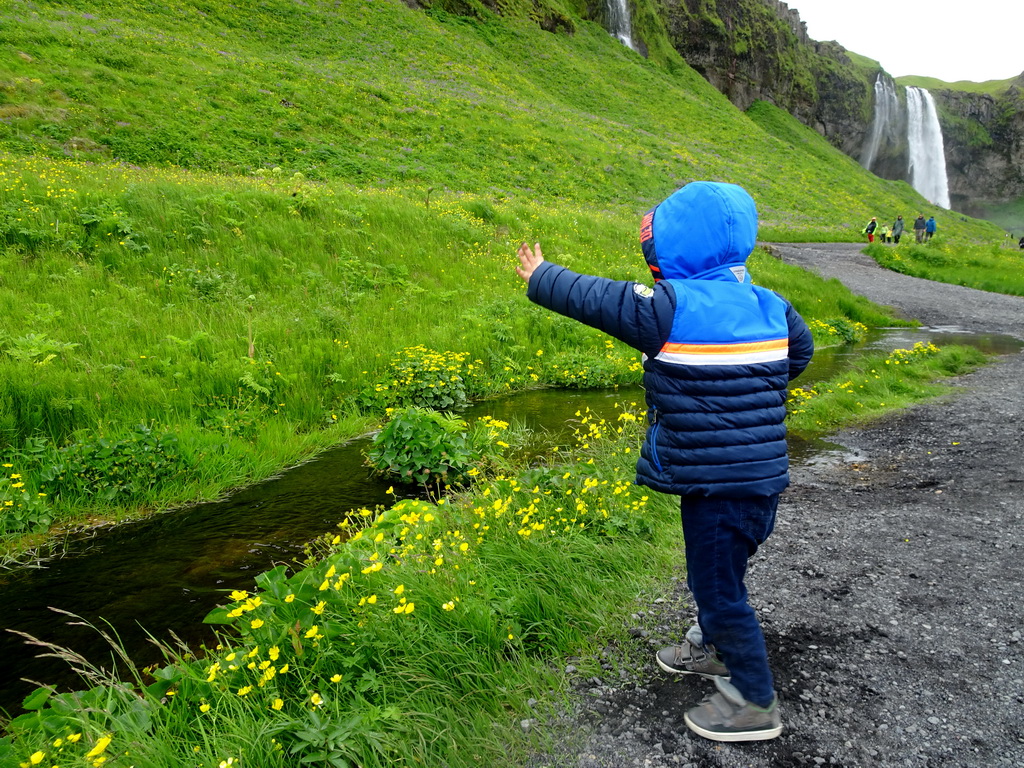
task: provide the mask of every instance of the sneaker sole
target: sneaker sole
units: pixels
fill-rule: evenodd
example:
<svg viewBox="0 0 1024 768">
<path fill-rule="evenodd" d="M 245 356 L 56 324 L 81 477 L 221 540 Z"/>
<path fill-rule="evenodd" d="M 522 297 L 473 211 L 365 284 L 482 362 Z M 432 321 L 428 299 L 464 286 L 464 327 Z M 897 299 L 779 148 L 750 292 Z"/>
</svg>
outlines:
<svg viewBox="0 0 1024 768">
<path fill-rule="evenodd" d="M 688 714 L 684 714 L 684 721 L 688 728 L 699 735 L 710 740 L 722 742 L 738 742 L 768 740 L 776 738 L 781 734 L 782 730 L 781 724 L 777 727 L 747 731 L 736 731 L 732 732 L 712 731 L 703 728 L 693 723 Z"/>
<path fill-rule="evenodd" d="M 731 675 L 719 675 L 711 673 L 705 673 L 682 669 L 673 668 L 663 663 L 659 657 L 655 654 L 655 659 L 657 664 L 662 670 L 671 674 L 681 674 L 694 675 L 710 679 L 720 678 L 726 680 L 731 680 Z"/>
</svg>

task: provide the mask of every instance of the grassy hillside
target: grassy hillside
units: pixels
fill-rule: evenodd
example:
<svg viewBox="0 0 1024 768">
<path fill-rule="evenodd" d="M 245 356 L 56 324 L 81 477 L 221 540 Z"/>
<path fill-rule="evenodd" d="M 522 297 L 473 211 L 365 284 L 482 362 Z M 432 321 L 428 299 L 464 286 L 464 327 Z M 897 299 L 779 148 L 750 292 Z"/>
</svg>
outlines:
<svg viewBox="0 0 1024 768">
<path fill-rule="evenodd" d="M 608 352 L 599 334 L 529 308 L 511 268 L 516 243 L 542 239 L 546 255 L 568 266 L 624 279 L 646 278 L 635 241 L 640 213 L 693 178 L 731 181 L 747 186 L 759 204 L 764 239 L 855 240 L 868 217 L 915 213 L 924 203 L 906 184 L 880 181 L 784 113 L 763 103 L 742 114 L 684 64 L 653 65 L 589 22 L 576 21 L 574 34 L 546 32 L 528 19 L 428 14 L 394 1 L 310 3 L 270 0 L 247 6 L 170 2 L 10 3 L 0 8 L 0 295 L 5 323 L 0 332 L 0 447 L 11 478 L 0 479 L 0 498 L 20 504 L 6 519 L 15 532 L 62 517 L 61 508 L 154 505 L 218 494 L 356 432 L 390 406 L 427 399 L 441 381 L 458 381 L 457 400 L 540 383 L 581 386 L 636 380 L 635 355 L 615 344 Z M 952 214 L 942 222 L 946 238 L 993 239 L 995 227 Z M 882 322 L 885 317 L 849 300 L 829 302 L 843 321 Z M 825 295 L 808 281 L 806 294 Z"/>
<path fill-rule="evenodd" d="M 989 94 L 995 96 L 1001 95 L 1012 85 L 1018 82 L 1021 76 L 1017 75 L 1001 80 L 991 80 L 982 82 L 964 81 L 948 82 L 935 78 L 923 76 L 904 76 L 896 79 L 897 83 L 904 86 L 914 86 L 931 90 L 951 90 L 969 93 Z"/>
<path fill-rule="evenodd" d="M 623 47 L 593 23 L 579 22 L 573 35 L 547 33 L 528 21 L 510 18 L 481 21 L 408 9 L 401 1 L 297 4 L 286 0 L 268 0 L 251 9 L 216 3 L 135 4 L 120 2 L 13 4 L 0 17 L 0 40 L 6 52 L 0 74 L 0 144 L 13 152 L 242 173 L 279 166 L 288 174 L 392 188 L 442 188 L 492 196 L 522 195 L 637 208 L 655 201 L 680 183 L 697 178 L 727 179 L 750 187 L 767 217 L 799 207 L 805 214 L 839 219 L 829 234 L 842 237 L 873 208 L 905 202 L 850 165 L 835 175 L 836 181 L 851 177 L 861 189 L 842 205 L 806 186 L 806 176 L 827 173 L 822 164 L 794 155 L 779 163 L 777 141 L 748 120 L 682 62 L 669 73 Z"/>
</svg>

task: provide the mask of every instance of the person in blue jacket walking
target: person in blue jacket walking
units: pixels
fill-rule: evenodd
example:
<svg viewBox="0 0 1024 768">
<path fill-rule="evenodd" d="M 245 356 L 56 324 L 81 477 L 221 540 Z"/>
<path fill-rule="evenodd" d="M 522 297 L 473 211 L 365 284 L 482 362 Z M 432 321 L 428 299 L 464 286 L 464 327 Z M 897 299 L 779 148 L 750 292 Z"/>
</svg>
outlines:
<svg viewBox="0 0 1024 768">
<path fill-rule="evenodd" d="M 579 274 L 544 260 L 539 243 L 519 246 L 517 273 L 526 283 L 529 300 L 610 334 L 642 352 L 649 426 L 637 465 L 636 483 L 680 497 L 688 584 L 698 611 L 697 624 L 690 628 L 682 645 L 664 648 L 655 655 L 658 666 L 670 673 L 698 675 L 713 680 L 717 691 L 683 716 L 689 729 L 715 741 L 749 741 L 776 738 L 783 730 L 764 637 L 756 614 L 748 602 L 745 578 L 748 560 L 773 531 L 780 492 L 789 484 L 785 418 L 788 382 L 805 370 L 813 353 L 813 341 L 805 321 L 785 298 L 752 282 L 745 263 L 756 243 L 757 215 L 754 199 L 738 185 L 695 181 L 678 190 L 643 216 L 640 235 L 642 251 L 655 280 L 653 288 L 639 283 Z"/>
<path fill-rule="evenodd" d="M 935 233 L 937 229 L 937 223 L 933 216 L 930 216 L 925 223 L 925 241 L 929 241 Z"/>
</svg>

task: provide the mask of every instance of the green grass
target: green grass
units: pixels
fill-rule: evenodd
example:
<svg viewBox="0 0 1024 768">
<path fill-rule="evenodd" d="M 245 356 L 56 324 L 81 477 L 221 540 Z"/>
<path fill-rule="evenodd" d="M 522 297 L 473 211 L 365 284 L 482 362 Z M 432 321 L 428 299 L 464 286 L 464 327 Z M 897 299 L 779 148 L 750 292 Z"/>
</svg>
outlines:
<svg viewBox="0 0 1024 768">
<path fill-rule="evenodd" d="M 863 424 L 890 412 L 950 392 L 949 387 L 941 381 L 970 371 L 985 363 L 986 356 L 975 348 L 954 346 L 940 348 L 919 342 L 911 349 L 896 349 L 887 355 L 876 355 L 859 360 L 852 369 L 809 387 L 795 387 L 790 390 L 789 415 L 787 421 L 790 429 L 804 436 L 822 436 L 844 426 Z"/>
<path fill-rule="evenodd" d="M 0 25 L 0 42 L 31 60 L 12 55 L 0 64 L 0 144 L 15 152 L 87 159 L 108 157 L 140 165 L 167 164 L 234 174 L 281 166 L 284 172 L 378 187 L 424 190 L 430 187 L 487 195 L 566 200 L 604 207 L 622 203 L 637 211 L 691 178 L 729 180 L 751 189 L 769 228 L 786 234 L 785 221 L 796 212 L 832 235 L 854 239 L 871 210 L 881 205 L 907 207 L 908 188 L 890 188 L 833 150 L 824 164 L 741 112 L 681 61 L 662 68 L 629 51 L 593 23 L 579 22 L 573 35 L 546 33 L 533 24 L 512 18 L 478 20 L 411 10 L 400 2 L 295 4 L 268 0 L 255 11 L 225 6 L 204 9 L 178 2 L 157 5 L 125 2 L 48 4 L 29 13 L 24 5 L 11 6 Z M 774 124 L 789 120 L 787 131 L 824 141 L 780 112 Z M 984 225 L 964 223 L 965 232 L 984 231 Z M 132 17 L 130 31 L 119 19 Z M 845 179 L 856 187 L 847 195 Z"/>
<path fill-rule="evenodd" d="M 992 221 L 1013 235 L 1014 246 L 1024 233 L 1024 198 L 1020 198 L 1006 203 L 984 202 L 979 203 L 984 207 L 986 218 Z"/>
<path fill-rule="evenodd" d="M 923 76 L 904 76 L 896 79 L 897 83 L 904 86 L 914 86 L 931 90 L 952 90 L 970 93 L 985 94 L 996 96 L 1003 94 L 1019 80 L 1019 74 L 1005 79 L 985 81 L 981 82 L 965 81 L 948 82 L 935 78 Z"/>
<path fill-rule="evenodd" d="M 528 305 L 512 268 L 516 243 L 541 237 L 547 256 L 572 268 L 628 280 L 649 277 L 635 246 L 637 218 L 628 208 L 595 211 L 566 201 L 557 205 L 437 193 L 429 200 L 409 191 L 361 189 L 280 175 L 229 177 L 171 169 L 141 170 L 9 156 L 1 180 L 0 232 L 8 244 L 2 255 L 6 330 L 1 335 L 0 431 L 12 473 L 25 475 L 29 492 L 48 494 L 47 509 L 33 513 L 41 522 L 216 496 L 363 430 L 391 403 L 396 360 L 406 355 L 462 355 L 472 362 L 458 367 L 472 398 L 543 384 L 598 386 L 637 380 L 635 353 L 616 344 L 609 353 L 599 334 Z M 178 447 L 165 474 L 141 490 L 121 487 L 110 498 L 97 496 L 93 485 L 55 485 L 58 447 L 121 439 L 139 423 L 176 436 Z M 765 259 L 754 268 L 768 285 L 778 284 L 807 315 L 889 325 L 893 321 L 837 285 L 823 291 L 820 280 Z M 117 471 L 133 458 L 125 455 L 105 469 Z"/>
<path fill-rule="evenodd" d="M 475 486 L 436 504 L 404 500 L 380 515 L 365 509 L 358 531 L 343 544 L 329 535 L 317 545 L 308 567 L 290 575 L 282 565 L 257 579 L 259 587 L 248 593 L 232 593 L 229 604 L 211 619 L 232 624 L 217 647 L 206 649 L 200 658 L 168 651 L 169 665 L 140 674 L 134 683 L 107 682 L 79 694 L 36 695 L 28 713 L 8 724 L 9 739 L 0 739 L 0 763 L 28 759 L 38 751 L 63 766 L 91 766 L 87 753 L 108 735 L 107 755 L 125 755 L 134 766 L 216 765 L 229 759 L 267 768 L 305 763 L 337 745 L 335 763 L 321 757 L 317 764 L 381 766 L 513 764 L 526 756 L 532 740 L 519 727 L 520 720 L 544 716 L 561 705 L 566 682 L 551 660 L 580 652 L 606 636 L 621 636 L 628 605 L 678 558 L 678 512 L 674 500 L 633 486 L 633 462 L 642 432 L 636 406 L 624 408 L 622 426 L 583 416 L 578 443 L 544 468 L 521 467 L 509 474 L 482 478 Z"/>
<path fill-rule="evenodd" d="M 1024 252 L 1019 249 L 1016 242 L 994 242 L 989 245 L 970 245 L 953 241 L 941 235 L 937 235 L 926 244 L 904 243 L 894 247 L 876 244 L 869 246 L 866 252 L 882 266 L 907 275 L 1004 294 L 1024 296 Z"/>
<path fill-rule="evenodd" d="M 13 54 L 0 61 L 0 304 L 0 456 L 13 474 L 0 496 L 18 507 L 4 518 L 5 546 L 18 551 L 33 542 L 20 534 L 97 515 L 111 517 L 208 497 L 262 477 L 371 426 L 396 395 L 396 360 L 437 355 L 462 361 L 452 371 L 471 398 L 542 384 L 591 386 L 638 380 L 635 354 L 617 344 L 608 350 L 599 334 L 529 306 L 511 269 L 518 241 L 542 239 L 548 257 L 575 269 L 622 279 L 649 279 L 635 241 L 642 211 L 691 178 L 743 183 L 757 199 L 764 240 L 855 240 L 871 212 L 919 208 L 921 200 L 907 185 L 878 180 L 785 113 L 762 102 L 743 114 L 678 59 L 655 64 L 626 49 L 593 23 L 578 21 L 573 35 L 549 33 L 522 19 L 423 13 L 398 2 L 307 4 L 268 0 L 255 7 L 129 2 L 14 4 L 0 10 L 0 42 Z M 832 329 L 894 322 L 837 286 L 777 272 L 769 259 L 759 280 L 786 293 L 828 342 Z M 994 238 L 994 226 L 952 215 L 943 232 L 968 243 Z M 161 465 L 139 475 L 140 457 L 156 445 Z"/>
</svg>

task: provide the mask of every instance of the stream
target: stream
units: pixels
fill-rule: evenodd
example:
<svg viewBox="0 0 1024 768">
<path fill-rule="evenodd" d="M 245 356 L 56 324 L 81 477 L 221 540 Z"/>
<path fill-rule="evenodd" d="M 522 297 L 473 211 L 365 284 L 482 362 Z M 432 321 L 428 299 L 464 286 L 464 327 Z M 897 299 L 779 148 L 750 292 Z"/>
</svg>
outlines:
<svg viewBox="0 0 1024 768">
<path fill-rule="evenodd" d="M 211 627 L 202 624 L 203 617 L 233 589 L 251 589 L 255 576 L 281 562 L 290 564 L 303 557 L 303 544 L 332 529 L 353 509 L 394 503 L 387 491 L 393 483 L 372 475 L 362 461 L 368 440 L 363 438 L 341 445 L 259 484 L 234 492 L 226 499 L 162 513 L 134 522 L 96 528 L 71 536 L 57 556 L 38 567 L 14 570 L 0 576 L 1 629 L 23 632 L 78 652 L 95 665 L 112 668 L 114 653 L 97 631 L 47 609 L 51 606 L 72 612 L 116 636 L 138 666 L 163 661 L 148 633 L 165 642 L 173 634 L 192 646 L 212 639 Z M 614 418 L 620 402 L 642 402 L 643 392 L 639 388 L 611 391 L 537 390 L 475 405 L 463 416 L 469 420 L 488 415 L 539 431 L 538 453 L 569 441 L 577 412 L 588 407 L 596 416 Z M 995 354 L 1017 352 L 1022 343 L 1008 336 L 969 334 L 952 328 L 878 330 L 862 344 L 818 350 L 809 370 L 795 383 L 802 385 L 827 378 L 850 366 L 860 356 L 923 342 L 970 345 Z M 59 659 L 38 657 L 41 648 L 27 644 L 21 636 L 3 630 L 0 634 L 0 710 L 17 715 L 23 698 L 41 682 L 66 690 L 84 687 L 83 682 Z M 790 434 L 792 461 L 804 462 L 837 450 L 836 446 Z M 394 486 L 399 498 L 419 495 L 417 489 Z"/>
</svg>

